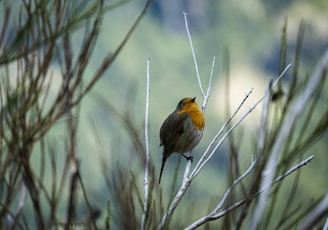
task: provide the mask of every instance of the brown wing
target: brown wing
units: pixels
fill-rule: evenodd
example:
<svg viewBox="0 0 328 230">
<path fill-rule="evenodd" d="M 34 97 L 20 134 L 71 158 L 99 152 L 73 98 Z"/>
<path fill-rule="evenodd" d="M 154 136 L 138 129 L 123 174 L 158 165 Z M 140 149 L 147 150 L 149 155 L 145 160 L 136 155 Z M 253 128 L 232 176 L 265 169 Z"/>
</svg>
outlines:
<svg viewBox="0 0 328 230">
<path fill-rule="evenodd" d="M 175 147 L 175 145 L 178 139 L 184 132 L 184 127 L 185 119 L 187 119 L 187 113 L 177 114 L 174 111 L 173 113 L 169 115 L 162 125 L 160 131 L 160 136 L 161 146 L 164 146 L 164 152 L 166 153 L 167 157 L 172 153 Z"/>
</svg>

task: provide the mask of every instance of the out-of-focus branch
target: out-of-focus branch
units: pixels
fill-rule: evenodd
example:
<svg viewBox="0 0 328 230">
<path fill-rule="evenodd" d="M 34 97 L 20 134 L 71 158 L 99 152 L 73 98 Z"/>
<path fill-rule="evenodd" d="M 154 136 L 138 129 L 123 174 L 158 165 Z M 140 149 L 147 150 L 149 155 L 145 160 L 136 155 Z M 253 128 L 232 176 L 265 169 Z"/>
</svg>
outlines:
<svg viewBox="0 0 328 230">
<path fill-rule="evenodd" d="M 27 190 L 23 182 L 22 184 L 19 199 L 15 212 L 15 213 L 12 214 L 14 215 L 8 214 L 7 219 L 7 228 L 10 229 L 14 229 L 17 223 L 18 223 L 18 219 L 22 211 L 25 204 L 27 192 Z"/>
<path fill-rule="evenodd" d="M 91 89 L 115 58 L 106 63 L 107 58 L 99 65 L 100 69 L 88 83 L 84 81 L 85 71 L 90 61 L 98 37 L 100 33 L 100 27 L 104 13 L 127 1 L 123 0 L 106 7 L 104 0 L 98 0 L 88 4 L 63 1 L 26 0 L 14 7 L 12 2 L 8 1 L 0 3 L 3 7 L 1 18 L 3 19 L 0 31 L 0 64 L 3 71 L 0 80 L 0 182 L 4 187 L 1 194 L 0 223 L 11 228 L 19 227 L 24 228 L 30 228 L 33 224 L 40 229 L 51 228 L 56 225 L 63 225 L 67 230 L 76 219 L 77 208 L 76 195 L 79 178 L 84 200 L 92 216 L 93 211 L 79 171 L 79 162 L 77 156 L 77 108 L 82 99 Z M 57 151 L 53 140 L 49 142 L 49 149 L 44 146 L 45 138 L 48 133 L 61 118 L 67 121 L 67 141 L 63 147 L 64 151 Z M 73 31 L 85 25 L 85 34 L 79 51 L 71 41 L 71 36 Z M 34 219 L 27 224 L 19 214 L 25 210 L 25 197 L 29 198 Z M 140 16 L 114 54 L 117 56 L 124 46 L 142 17 Z M 67 202 L 67 216 L 62 220 L 58 220 L 58 207 L 62 202 Z M 57 69 L 57 63 L 61 72 L 56 76 L 53 71 L 53 67 Z M 17 66 L 14 72 L 9 64 L 14 61 Z M 69 202 L 64 191 L 69 187 Z M 90 224 L 97 229 L 95 217 Z M 149 0 L 142 14 L 143 16 L 151 1 Z M 12 14 L 13 10 L 18 10 L 18 16 Z M 51 89 L 55 80 L 56 90 Z M 35 150 L 36 146 L 40 146 L 40 151 Z M 57 152 L 64 154 L 62 159 Z M 18 204 L 16 209 L 12 211 L 15 207 L 14 203 Z M 22 183 L 24 188 L 19 192 Z M 57 78 L 61 73 L 62 79 Z M 37 163 L 34 159 L 41 159 Z M 67 186 L 67 179 L 71 184 Z"/>
<path fill-rule="evenodd" d="M 271 189 L 272 181 L 276 171 L 277 164 L 277 160 L 282 149 L 288 139 L 288 136 L 296 121 L 301 114 L 304 109 L 304 104 L 307 104 L 313 94 L 324 77 L 324 73 L 328 67 L 328 51 L 327 49 L 317 66 L 304 90 L 297 98 L 280 129 L 273 147 L 270 153 L 270 156 L 262 175 L 262 180 L 261 187 L 266 189 L 260 196 L 259 201 L 252 217 L 249 228 L 252 229 L 256 229 L 259 221 L 260 220 L 267 202 Z"/>
<path fill-rule="evenodd" d="M 112 53 L 108 54 L 98 69 L 92 79 L 83 90 L 79 96 L 72 104 L 74 105 L 78 104 L 87 93 L 91 90 L 94 85 L 99 79 L 103 74 L 108 67 L 115 59 L 118 55 L 127 42 L 130 37 L 140 22 L 143 17 L 146 13 L 148 9 L 151 4 L 152 0 L 147 0 L 146 4 L 143 10 L 134 23 L 120 44 L 117 48 L 114 53 Z"/>
</svg>

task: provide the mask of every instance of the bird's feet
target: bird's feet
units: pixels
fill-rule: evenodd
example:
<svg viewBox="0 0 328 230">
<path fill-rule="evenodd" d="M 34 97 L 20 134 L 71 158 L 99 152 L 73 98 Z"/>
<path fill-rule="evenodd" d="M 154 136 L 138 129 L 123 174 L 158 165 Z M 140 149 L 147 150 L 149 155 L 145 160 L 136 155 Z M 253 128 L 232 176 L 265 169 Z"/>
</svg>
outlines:
<svg viewBox="0 0 328 230">
<path fill-rule="evenodd" d="M 192 163 L 193 161 L 193 156 L 192 155 L 188 156 L 187 156 L 183 154 L 182 156 L 188 161 L 189 159 Z"/>
</svg>

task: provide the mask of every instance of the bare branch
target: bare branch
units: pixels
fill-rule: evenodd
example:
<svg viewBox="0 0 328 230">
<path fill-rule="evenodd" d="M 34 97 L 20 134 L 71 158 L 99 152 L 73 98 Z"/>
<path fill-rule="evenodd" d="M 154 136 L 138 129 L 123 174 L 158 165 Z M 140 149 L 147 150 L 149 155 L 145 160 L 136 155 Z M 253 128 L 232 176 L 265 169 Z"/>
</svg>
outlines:
<svg viewBox="0 0 328 230">
<path fill-rule="evenodd" d="M 213 57 L 212 65 L 211 70 L 210 77 L 207 90 L 206 93 L 202 106 L 202 111 L 204 114 L 206 107 L 210 94 L 212 81 L 214 73 L 215 59 L 217 58 Z"/>
<path fill-rule="evenodd" d="M 145 14 L 149 7 L 152 1 L 153 0 L 147 0 L 146 4 L 143 10 L 134 23 L 126 35 L 117 48 L 114 53 L 109 53 L 103 61 L 99 67 L 91 80 L 83 90 L 79 96 L 73 103 L 74 104 L 78 104 L 87 93 L 91 90 L 94 85 L 103 75 L 103 74 L 116 58 L 121 51 L 136 28 Z"/>
<path fill-rule="evenodd" d="M 192 39 L 189 30 L 187 17 L 187 13 L 183 12 L 185 22 L 185 26 L 189 41 L 191 49 L 194 62 L 196 73 L 197 78 L 201 93 L 201 94 L 204 100 L 205 98 L 205 94 L 201 83 L 201 79 L 199 73 L 197 61 L 193 46 L 192 41 Z"/>
<path fill-rule="evenodd" d="M 144 206 L 141 223 L 141 230 L 145 229 L 146 219 L 146 215 L 148 211 L 147 209 L 149 188 L 148 180 L 149 174 L 149 165 L 150 155 L 149 148 L 148 129 L 148 125 L 149 103 L 150 83 L 150 72 L 149 74 L 150 59 L 147 59 L 147 75 L 146 94 L 146 99 L 145 118 L 145 136 L 146 156 L 145 172 L 144 179 Z"/>
<path fill-rule="evenodd" d="M 311 156 L 306 159 L 302 161 L 301 162 L 290 169 L 282 175 L 277 177 L 274 182 L 275 183 L 276 183 L 280 181 L 295 171 L 303 166 L 305 166 L 307 164 L 314 158 L 313 155 Z"/>
<path fill-rule="evenodd" d="M 221 200 L 215 208 L 207 215 L 203 217 L 192 223 L 192 224 L 185 228 L 185 230 L 189 230 L 194 229 L 202 225 L 212 219 L 216 216 L 218 211 L 223 207 L 223 205 L 227 199 L 231 192 L 233 188 L 249 174 L 255 166 L 256 164 L 256 160 L 252 159 L 252 162 L 248 169 L 238 178 L 234 181 L 232 185 L 227 189 L 224 195 Z M 238 205 L 241 203 L 239 202 L 236 204 Z"/>
<path fill-rule="evenodd" d="M 245 203 L 247 201 L 244 199 L 239 201 L 234 203 L 234 204 L 222 211 L 218 213 L 218 211 L 222 208 L 224 203 L 229 195 L 232 189 L 250 173 L 254 167 L 256 163 L 256 160 L 252 160 L 252 163 L 248 169 L 237 179 L 232 184 L 225 193 L 223 197 L 219 203 L 214 210 L 207 215 L 201 218 L 185 228 L 189 230 L 194 229 L 206 223 L 207 222 L 215 220 L 224 216 L 229 212 L 237 208 Z M 302 161 L 288 170 L 287 172 L 282 175 L 278 176 L 274 181 L 273 185 L 277 183 L 294 172 L 308 163 L 313 159 L 313 156 L 311 156 L 306 159 Z M 250 199 L 252 199 L 256 197 L 264 191 L 265 191 L 265 188 L 263 188 Z M 303 228 L 306 229 L 308 228 Z"/>
</svg>

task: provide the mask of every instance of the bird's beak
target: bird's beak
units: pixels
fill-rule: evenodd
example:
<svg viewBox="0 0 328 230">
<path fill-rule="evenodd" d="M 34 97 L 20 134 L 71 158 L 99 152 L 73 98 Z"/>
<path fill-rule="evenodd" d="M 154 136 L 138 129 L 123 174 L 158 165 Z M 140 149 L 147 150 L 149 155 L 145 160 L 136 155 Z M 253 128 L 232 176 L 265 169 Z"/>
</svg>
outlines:
<svg viewBox="0 0 328 230">
<path fill-rule="evenodd" d="M 196 98 L 196 95 L 192 100 L 192 102 L 194 102 Z"/>
</svg>

